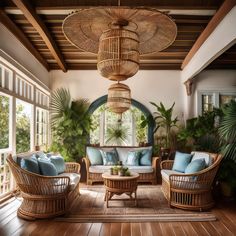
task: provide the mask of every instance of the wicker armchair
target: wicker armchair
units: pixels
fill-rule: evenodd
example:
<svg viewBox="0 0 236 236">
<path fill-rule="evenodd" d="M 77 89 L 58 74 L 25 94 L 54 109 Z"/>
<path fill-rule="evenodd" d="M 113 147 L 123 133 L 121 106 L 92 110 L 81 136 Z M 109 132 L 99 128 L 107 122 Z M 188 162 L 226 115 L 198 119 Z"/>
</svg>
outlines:
<svg viewBox="0 0 236 236">
<path fill-rule="evenodd" d="M 201 171 L 192 174 L 188 174 L 180 173 L 170 174 L 168 179 L 162 175 L 162 190 L 169 203 L 169 207 L 175 207 L 183 209 L 194 210 L 206 210 L 210 208 L 214 205 L 214 201 L 212 197 L 212 185 L 218 169 L 221 161 L 222 160 L 222 156 L 218 154 L 209 153 L 209 154 L 213 160 L 213 164 Z M 167 160 L 161 162 L 161 170 L 165 169 L 166 170 L 171 170 L 174 162 L 173 160 Z"/>
<path fill-rule="evenodd" d="M 12 155 L 8 155 L 7 162 L 10 168 L 15 179 L 17 185 L 21 193 L 23 199 L 22 203 L 17 212 L 18 216 L 25 219 L 30 220 L 34 220 L 38 218 L 48 218 L 53 217 L 64 214 L 69 207 L 70 203 L 79 192 L 79 184 L 72 184 L 69 176 L 66 176 L 69 173 L 80 173 L 80 165 L 77 163 L 66 163 L 65 176 L 45 176 L 39 175 L 25 170 L 20 167 L 13 159 Z"/>
</svg>

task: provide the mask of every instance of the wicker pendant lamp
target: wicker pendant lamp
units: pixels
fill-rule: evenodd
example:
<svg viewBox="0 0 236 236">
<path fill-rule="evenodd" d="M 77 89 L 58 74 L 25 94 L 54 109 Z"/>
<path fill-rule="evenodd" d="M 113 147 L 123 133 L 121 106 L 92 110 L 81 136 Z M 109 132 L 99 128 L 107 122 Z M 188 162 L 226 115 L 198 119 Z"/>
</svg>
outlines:
<svg viewBox="0 0 236 236">
<path fill-rule="evenodd" d="M 112 29 L 107 30 L 103 32 L 100 38 L 97 63 L 97 67 L 103 77 L 107 78 L 111 80 L 120 81 L 124 80 L 136 74 L 139 68 L 139 38 L 137 34 L 133 31 L 122 28 L 126 25 L 128 25 L 128 21 L 116 21 L 113 25 Z"/>
<path fill-rule="evenodd" d="M 67 39 L 73 44 L 81 50 L 97 54 L 97 67 L 103 77 L 115 81 L 122 81 L 135 75 L 139 69 L 139 59 L 140 55 L 152 53 L 160 51 L 171 45 L 175 40 L 177 33 L 177 29 L 176 25 L 170 17 L 163 13 L 154 9 L 119 7 L 100 7 L 80 10 L 73 13 L 66 17 L 63 23 L 63 31 Z M 129 89 L 126 85 L 119 83 L 109 87 L 108 98 L 108 105 L 115 113 L 121 113 L 129 109 L 131 101 L 127 102 Z M 118 93 L 118 90 L 120 95 L 115 98 L 113 95 Z M 115 100 L 120 102 L 114 102 Z"/>
<path fill-rule="evenodd" d="M 130 89 L 127 85 L 117 82 L 119 83 L 113 84 L 111 85 L 108 90 L 108 96 L 107 105 L 111 111 L 117 113 L 117 114 L 121 114 L 129 109 L 131 105 L 131 93 Z"/>
</svg>

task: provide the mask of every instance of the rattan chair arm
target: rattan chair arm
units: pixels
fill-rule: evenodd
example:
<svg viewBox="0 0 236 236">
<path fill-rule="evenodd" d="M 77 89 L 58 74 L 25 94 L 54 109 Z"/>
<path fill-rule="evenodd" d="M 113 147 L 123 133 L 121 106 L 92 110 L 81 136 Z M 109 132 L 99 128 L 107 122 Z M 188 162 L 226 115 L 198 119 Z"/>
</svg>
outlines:
<svg viewBox="0 0 236 236">
<path fill-rule="evenodd" d="M 84 163 L 85 161 L 86 171 L 88 174 L 89 172 L 89 168 L 91 165 L 90 161 L 88 157 L 85 157 L 81 160 L 83 160 Z"/>
<path fill-rule="evenodd" d="M 160 157 L 152 157 L 152 167 L 155 169 L 157 169 L 159 161 L 160 161 Z"/>
<path fill-rule="evenodd" d="M 65 172 L 68 173 L 80 173 L 80 169 L 81 167 L 79 163 L 73 162 L 66 162 L 65 165 L 66 167 Z"/>
<path fill-rule="evenodd" d="M 168 170 L 172 169 L 174 162 L 173 160 L 163 160 L 165 161 L 161 161 L 160 166 L 161 169 L 168 169 Z"/>
</svg>

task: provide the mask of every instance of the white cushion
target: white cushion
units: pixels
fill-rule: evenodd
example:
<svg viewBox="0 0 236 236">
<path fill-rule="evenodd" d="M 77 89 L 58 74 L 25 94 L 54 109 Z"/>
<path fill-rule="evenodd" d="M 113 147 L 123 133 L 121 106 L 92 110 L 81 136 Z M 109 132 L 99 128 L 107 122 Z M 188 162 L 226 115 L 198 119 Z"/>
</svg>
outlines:
<svg viewBox="0 0 236 236">
<path fill-rule="evenodd" d="M 165 169 L 162 169 L 161 172 L 162 177 L 166 179 L 167 180 L 169 180 L 169 176 L 172 174 L 182 174 L 182 173 L 177 171 Z"/>
<path fill-rule="evenodd" d="M 129 170 L 133 172 L 140 173 L 140 174 L 143 173 L 152 173 L 153 171 L 153 170 L 152 166 L 129 166 Z"/>
<path fill-rule="evenodd" d="M 90 166 L 89 168 L 89 172 L 92 173 L 103 173 L 109 171 L 112 166 L 104 165 L 97 165 L 95 166 Z"/>
<path fill-rule="evenodd" d="M 212 165 L 212 159 L 208 153 L 201 152 L 197 152 L 198 151 L 194 152 L 191 152 L 191 153 L 193 156 L 191 161 L 193 161 L 197 159 L 205 159 L 206 167 L 210 167 L 208 166 Z"/>
<path fill-rule="evenodd" d="M 133 172 L 142 173 L 151 173 L 153 172 L 153 168 L 150 166 L 129 166 L 129 170 Z M 89 172 L 94 173 L 101 173 L 108 172 L 112 166 L 97 165 L 95 166 L 90 166 L 89 168 Z"/>
<path fill-rule="evenodd" d="M 179 182 L 177 177 L 177 181 L 173 181 L 172 186 L 172 187 L 176 188 L 191 189 L 202 189 L 207 188 L 207 184 L 203 185 L 205 184 L 198 183 L 196 177 L 192 176 L 186 176 L 186 181 L 183 181 L 183 179 L 179 178 L 180 181 Z M 172 174 L 180 174 L 184 176 L 186 174 L 172 170 L 163 169 L 162 171 L 161 169 L 161 174 L 164 179 L 168 181 L 169 181 L 169 176 Z"/>
<path fill-rule="evenodd" d="M 70 178 L 70 191 L 74 190 L 77 185 L 79 184 L 80 178 L 81 177 L 80 174 L 76 173 L 61 173 L 63 174 L 59 174 L 59 176 L 66 176 Z"/>
</svg>

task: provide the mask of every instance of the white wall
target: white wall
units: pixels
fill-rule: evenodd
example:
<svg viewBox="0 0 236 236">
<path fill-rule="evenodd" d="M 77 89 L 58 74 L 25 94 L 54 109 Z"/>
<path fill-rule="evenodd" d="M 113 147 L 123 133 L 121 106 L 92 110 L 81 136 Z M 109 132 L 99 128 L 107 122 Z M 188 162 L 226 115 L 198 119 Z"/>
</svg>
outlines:
<svg viewBox="0 0 236 236">
<path fill-rule="evenodd" d="M 35 80 L 39 79 L 42 83 L 48 87 L 49 85 L 49 74 L 48 72 L 28 50 L 21 44 L 18 40 L 4 25 L 0 23 L 0 55 L 5 59 L 15 66 L 30 77 L 31 79 Z M 36 78 L 33 77 L 29 74 L 33 74 Z"/>
<path fill-rule="evenodd" d="M 198 115 L 198 92 L 201 91 L 221 91 L 236 92 L 236 70 L 205 70 L 203 71 L 197 75 L 193 81 L 193 94 L 189 97 L 185 96 L 184 101 L 186 102 L 187 100 L 187 105 L 186 109 L 187 113 L 186 116 L 190 118 Z"/>
<path fill-rule="evenodd" d="M 157 71 L 141 70 L 133 77 L 123 82 L 130 87 L 131 91 L 132 98 L 140 102 L 146 106 L 150 111 L 154 111 L 153 106 L 148 102 L 152 101 L 158 103 L 163 102 L 165 106 L 170 107 L 175 101 L 175 114 L 181 118 L 183 111 L 183 101 L 182 90 L 183 85 L 181 84 L 180 71 L 163 71 L 165 70 Z M 104 95 L 107 94 L 108 88 L 113 82 L 100 76 L 99 72 L 95 70 L 69 71 L 66 73 L 59 71 L 50 71 L 51 83 L 51 89 L 54 90 L 61 87 L 68 88 L 70 91 L 73 98 L 74 99 L 82 97 L 83 98 L 87 98 L 91 102 Z"/>
</svg>

